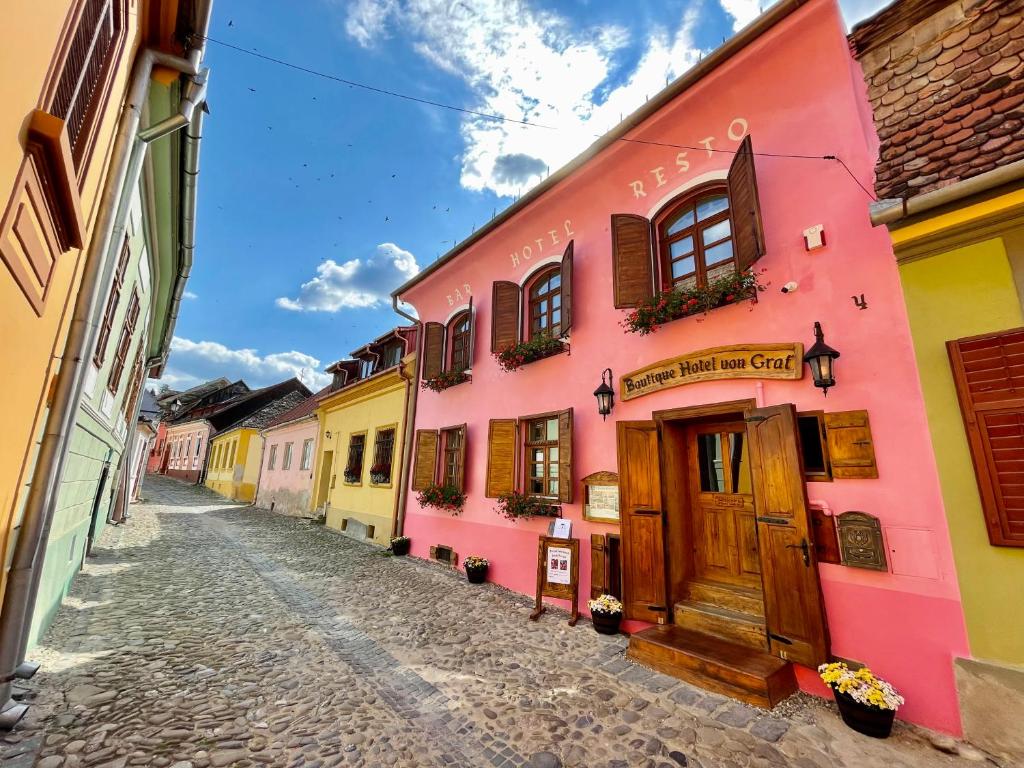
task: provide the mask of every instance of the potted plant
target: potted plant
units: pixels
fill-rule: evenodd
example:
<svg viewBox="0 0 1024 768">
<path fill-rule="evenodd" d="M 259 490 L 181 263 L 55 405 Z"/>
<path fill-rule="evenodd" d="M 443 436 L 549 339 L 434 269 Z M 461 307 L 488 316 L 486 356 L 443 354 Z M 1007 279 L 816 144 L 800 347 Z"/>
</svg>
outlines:
<svg viewBox="0 0 1024 768">
<path fill-rule="evenodd" d="M 515 344 L 499 352 L 494 355 L 500 367 L 506 371 L 514 371 L 531 362 L 551 356 L 562 352 L 566 346 L 564 342 L 545 333 L 541 333 L 526 341 Z"/>
<path fill-rule="evenodd" d="M 558 506 L 547 501 L 518 491 L 514 491 L 501 495 L 497 500 L 498 505 L 496 511 L 507 519 L 514 521 L 520 519 L 538 516 L 557 517 L 559 508 Z"/>
<path fill-rule="evenodd" d="M 602 594 L 597 598 L 588 600 L 588 606 L 591 612 L 592 622 L 595 629 L 599 634 L 613 635 L 618 634 L 623 612 L 622 603 L 612 595 Z"/>
<path fill-rule="evenodd" d="M 485 558 L 480 556 L 470 555 L 465 558 L 464 565 L 468 582 L 476 584 L 484 583 L 489 567 L 489 561 Z"/>
<path fill-rule="evenodd" d="M 385 484 L 389 482 L 391 477 L 391 468 L 390 464 L 378 463 L 371 466 L 370 471 L 371 482 L 375 484 Z"/>
<path fill-rule="evenodd" d="M 464 371 L 450 371 L 444 371 L 432 378 L 421 381 L 421 389 L 437 392 L 441 392 L 448 388 L 470 380 L 470 376 Z"/>
<path fill-rule="evenodd" d="M 408 555 L 410 548 L 410 539 L 405 536 L 391 538 L 389 548 L 393 555 L 398 556 L 403 556 Z"/>
<path fill-rule="evenodd" d="M 449 513 L 453 515 L 458 515 L 462 512 L 466 497 L 464 493 L 454 486 L 435 484 L 430 485 L 418 493 L 417 500 L 420 505 L 426 507 L 432 507 Z"/>
<path fill-rule="evenodd" d="M 877 677 L 866 666 L 853 671 L 843 661 L 820 665 L 818 669 L 821 678 L 832 690 L 843 721 L 855 731 L 874 738 L 886 738 L 890 735 L 896 711 L 905 701 L 889 683 Z"/>
<path fill-rule="evenodd" d="M 356 484 L 360 482 L 361 468 L 353 467 L 346 467 L 343 473 L 344 482 L 351 484 Z"/>
</svg>

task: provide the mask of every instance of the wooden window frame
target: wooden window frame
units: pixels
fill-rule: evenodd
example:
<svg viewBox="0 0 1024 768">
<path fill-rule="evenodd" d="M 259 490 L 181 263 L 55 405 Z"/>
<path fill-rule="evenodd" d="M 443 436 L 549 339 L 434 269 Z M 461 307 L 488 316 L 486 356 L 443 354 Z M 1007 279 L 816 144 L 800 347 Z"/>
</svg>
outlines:
<svg viewBox="0 0 1024 768">
<path fill-rule="evenodd" d="M 343 484 L 349 486 L 361 486 L 365 467 L 366 445 L 367 430 L 363 430 L 350 433 L 346 455 L 346 462 L 342 472 L 343 480 Z M 346 479 L 346 475 L 350 466 L 352 465 L 352 452 L 355 445 L 354 440 L 358 437 L 362 438 L 359 466 L 359 477 L 357 481 L 353 482 Z"/>
<path fill-rule="evenodd" d="M 471 310 L 467 309 L 455 315 L 449 323 L 446 332 L 448 343 L 447 355 L 448 359 L 447 371 L 455 373 L 460 373 L 470 370 L 471 364 L 472 315 Z M 459 325 L 465 322 L 465 330 L 459 330 Z M 457 353 L 461 353 L 461 358 L 457 357 Z"/>
<path fill-rule="evenodd" d="M 671 289 L 692 277 L 696 287 L 706 287 L 708 266 L 705 261 L 705 251 L 720 244 L 733 241 L 735 229 L 732 213 L 732 204 L 726 180 L 708 182 L 688 191 L 669 202 L 654 219 L 662 289 Z M 694 271 L 678 279 L 673 277 L 672 266 L 675 260 L 671 256 L 671 245 L 687 237 L 693 237 L 693 250 L 690 254 L 694 259 Z M 703 199 L 723 195 L 729 204 L 727 208 L 702 222 L 696 220 L 696 207 Z M 694 224 L 671 235 L 666 234 L 667 224 L 683 210 L 690 207 L 694 208 Z M 728 236 L 705 246 L 702 236 L 703 231 L 723 221 L 729 221 L 730 232 Z M 734 246 L 731 259 L 713 265 L 714 270 L 731 263 L 734 272 L 739 269 Z"/>
<path fill-rule="evenodd" d="M 394 469 L 395 449 L 397 444 L 398 428 L 398 423 L 391 424 L 376 427 L 374 431 L 373 454 L 373 458 L 370 469 L 377 465 L 381 457 L 380 453 L 382 449 L 381 437 L 382 433 L 391 432 L 390 449 L 390 456 L 388 462 L 388 478 L 385 482 L 381 483 L 374 482 L 371 476 L 370 485 L 374 487 L 385 488 L 391 488 L 394 475 Z M 364 464 L 365 462 L 365 452 L 364 454 Z"/>
<path fill-rule="evenodd" d="M 464 488 L 466 445 L 465 447 L 466 433 L 465 425 L 454 425 L 440 429 L 439 445 L 440 460 L 438 461 L 435 482 L 442 486 L 451 485 L 457 488 Z M 449 460 L 453 461 L 454 471 L 451 484 L 449 481 Z M 453 444 L 453 437 L 458 437 L 460 441 Z"/>
<path fill-rule="evenodd" d="M 811 411 L 800 411 L 796 413 L 798 441 L 800 441 L 801 457 L 805 482 L 833 482 L 832 472 L 828 446 L 827 432 L 825 424 L 825 410 L 813 410 Z M 824 472 L 809 471 L 803 464 L 804 453 L 801 433 L 799 427 L 799 423 L 801 418 L 815 418 L 818 424 L 818 430 L 820 445 L 824 466 Z"/>
<path fill-rule="evenodd" d="M 290 470 L 294 443 L 292 442 L 285 442 L 282 459 L 282 471 Z"/>
<path fill-rule="evenodd" d="M 546 334 L 553 338 L 560 338 L 564 335 L 562 331 L 562 296 L 561 267 L 558 263 L 540 267 L 528 280 L 523 291 L 526 328 L 525 339 L 532 340 Z M 558 287 L 537 296 L 532 295 L 537 286 L 556 276 L 560 279 Z M 546 328 L 535 328 L 535 319 L 545 318 L 548 324 Z M 550 330 L 554 327 L 553 315 L 557 311 L 559 315 L 558 328 L 558 333 L 554 333 Z M 544 301 L 548 302 L 547 310 L 541 312 L 538 307 Z M 557 309 L 552 306 L 553 299 L 557 296 L 559 305 Z M 535 307 L 539 314 L 535 317 Z"/>
<path fill-rule="evenodd" d="M 314 439 L 310 438 L 303 441 L 302 453 L 300 459 L 300 471 L 311 470 L 312 465 Z"/>
<path fill-rule="evenodd" d="M 560 474 L 552 479 L 549 470 L 552 462 L 550 456 L 550 448 L 560 449 L 560 445 L 557 432 L 558 428 L 559 411 L 545 413 L 526 416 L 519 419 L 521 432 L 520 437 L 522 463 L 521 480 L 524 493 L 531 497 L 559 504 L 559 491 L 563 481 Z M 546 492 L 550 489 L 550 480 L 554 479 L 558 485 L 555 494 L 548 493 L 538 494 L 530 491 L 530 468 L 534 463 L 530 452 L 538 447 L 543 448 L 545 453 L 543 486 Z M 532 425 L 540 421 L 546 422 L 554 421 L 556 426 L 556 436 L 554 440 L 544 440 L 534 442 L 530 440 L 530 429 Z M 554 464 L 559 465 L 559 459 L 555 458 Z"/>
<path fill-rule="evenodd" d="M 132 296 L 126 311 L 114 359 L 107 379 L 107 389 L 112 394 L 116 394 L 120 387 L 130 347 L 140 312 L 140 302 L 138 290 L 136 286 L 132 292 Z"/>
<path fill-rule="evenodd" d="M 118 262 L 103 319 L 100 326 L 93 356 L 93 363 L 98 369 L 104 362 L 115 315 L 117 309 L 130 255 L 129 239 L 126 235 L 118 258 Z"/>
</svg>

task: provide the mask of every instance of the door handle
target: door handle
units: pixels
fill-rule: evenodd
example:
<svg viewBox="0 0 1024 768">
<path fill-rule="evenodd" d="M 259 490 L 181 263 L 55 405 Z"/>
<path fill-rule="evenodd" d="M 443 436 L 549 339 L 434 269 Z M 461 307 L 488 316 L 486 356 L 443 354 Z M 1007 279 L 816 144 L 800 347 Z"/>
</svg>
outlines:
<svg viewBox="0 0 1024 768">
<path fill-rule="evenodd" d="M 808 540 L 804 538 L 799 545 L 794 544 L 786 545 L 786 548 L 802 550 L 802 558 L 805 566 L 810 567 L 810 556 Z"/>
</svg>

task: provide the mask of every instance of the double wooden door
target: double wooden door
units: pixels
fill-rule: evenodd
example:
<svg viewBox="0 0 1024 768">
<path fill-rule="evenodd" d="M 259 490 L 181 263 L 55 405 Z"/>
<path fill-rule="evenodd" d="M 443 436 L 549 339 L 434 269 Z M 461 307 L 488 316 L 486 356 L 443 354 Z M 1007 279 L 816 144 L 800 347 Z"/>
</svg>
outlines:
<svg viewBox="0 0 1024 768">
<path fill-rule="evenodd" d="M 828 660 L 828 638 L 809 519 L 796 428 L 796 412 L 791 404 L 750 410 L 745 417 L 745 433 L 716 425 L 708 434 L 719 435 L 719 446 L 730 444 L 728 434 L 745 434 L 749 462 L 754 532 L 770 651 L 778 656 L 812 667 Z M 658 428 L 655 421 L 618 422 L 618 453 L 622 544 L 624 607 L 627 618 L 662 623 L 668 621 L 665 525 Z M 733 507 L 736 555 L 723 558 L 718 541 L 707 546 L 702 557 L 705 568 L 712 568 L 721 577 L 754 580 L 739 551 L 744 535 L 734 522 L 746 514 L 746 508 Z M 731 463 L 715 476 L 715 481 L 732 482 Z M 738 448 L 738 479 L 742 483 L 743 447 Z M 730 454 L 722 453 L 722 461 L 733 461 Z M 716 538 L 709 529 L 707 537 Z"/>
</svg>

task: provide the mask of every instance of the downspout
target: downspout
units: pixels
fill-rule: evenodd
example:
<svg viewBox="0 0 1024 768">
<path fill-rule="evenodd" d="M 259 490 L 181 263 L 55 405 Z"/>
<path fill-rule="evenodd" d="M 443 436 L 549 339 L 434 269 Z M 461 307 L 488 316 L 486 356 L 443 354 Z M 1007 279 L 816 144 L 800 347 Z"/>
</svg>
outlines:
<svg viewBox="0 0 1024 768">
<path fill-rule="evenodd" d="M 257 434 L 262 441 L 258 475 L 254 494 L 254 498 L 250 506 L 256 507 L 257 505 L 263 469 L 263 463 L 265 456 L 267 441 L 262 430 L 257 433 Z"/>
<path fill-rule="evenodd" d="M 399 481 L 399 491 L 396 497 L 395 513 L 393 516 L 392 537 L 404 535 L 404 526 L 412 455 L 418 392 L 417 384 L 420 377 L 423 342 L 422 324 L 420 320 L 402 310 L 399 306 L 397 295 L 392 295 L 393 309 L 397 314 L 413 323 L 417 327 L 416 359 L 413 373 L 406 381 L 407 388 L 405 423 L 403 433 L 402 458 Z"/>
<path fill-rule="evenodd" d="M 10 729 L 24 716 L 28 707 L 11 699 L 13 680 L 32 675 L 37 667 L 29 664 L 19 670 L 25 654 L 60 483 L 63 477 L 71 435 L 82 398 L 87 365 L 116 265 L 112 247 L 123 233 L 130 192 L 137 183 L 147 145 L 139 136 L 139 126 L 155 64 L 192 76 L 199 75 L 213 0 L 205 4 L 199 31 L 201 43 L 183 59 L 148 47 L 136 59 L 115 139 L 106 181 L 100 201 L 78 293 L 84 299 L 76 303 L 38 452 L 23 516 L 22 530 L 15 548 L 0 617 L 0 729 Z M 182 112 L 188 111 L 190 120 L 196 104 L 182 100 Z"/>
</svg>

